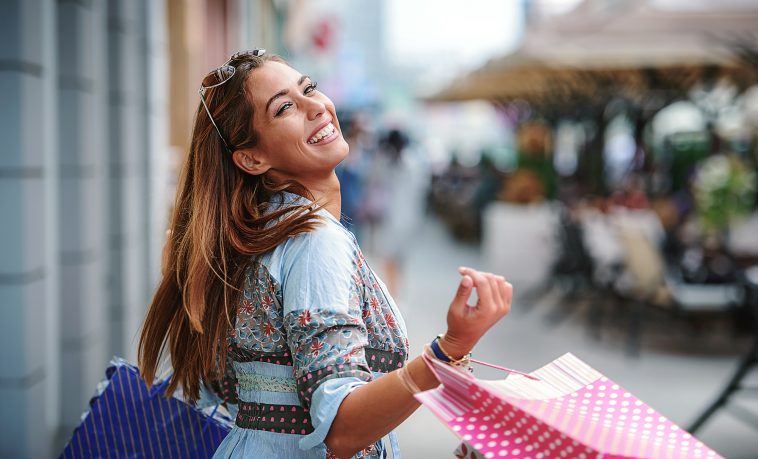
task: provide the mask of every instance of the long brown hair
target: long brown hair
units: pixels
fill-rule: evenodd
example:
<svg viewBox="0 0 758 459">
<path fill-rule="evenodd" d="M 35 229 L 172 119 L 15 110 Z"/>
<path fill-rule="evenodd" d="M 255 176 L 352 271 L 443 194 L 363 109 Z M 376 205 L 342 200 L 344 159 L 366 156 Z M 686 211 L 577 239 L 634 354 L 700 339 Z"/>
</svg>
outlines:
<svg viewBox="0 0 758 459">
<path fill-rule="evenodd" d="M 267 206 L 279 191 L 288 191 L 312 198 L 305 188 L 294 182 L 274 183 L 264 175 L 256 176 L 245 173 L 236 167 L 203 106 L 198 104 L 189 152 L 181 171 L 166 249 L 163 275 L 146 316 L 139 343 L 138 358 L 142 377 L 151 385 L 167 351 L 174 371 L 166 392 L 171 395 L 180 385 L 188 399 L 198 399 L 201 381 L 211 381 L 222 373 L 226 358 L 228 341 L 246 268 L 253 257 L 270 251 L 290 237 L 314 229 L 318 222 L 317 206 L 299 205 L 266 213 Z M 253 105 L 246 83 L 252 71 L 269 61 L 287 63 L 276 55 L 242 55 L 229 62 L 236 70 L 231 80 L 205 91 L 205 100 L 217 125 L 233 149 L 253 148 L 259 137 L 252 127 Z"/>
</svg>

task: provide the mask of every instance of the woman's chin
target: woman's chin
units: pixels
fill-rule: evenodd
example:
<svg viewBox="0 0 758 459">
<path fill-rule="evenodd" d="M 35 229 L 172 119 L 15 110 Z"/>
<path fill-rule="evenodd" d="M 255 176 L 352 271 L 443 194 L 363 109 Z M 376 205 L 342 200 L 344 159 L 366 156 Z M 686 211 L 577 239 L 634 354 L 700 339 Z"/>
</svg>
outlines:
<svg viewBox="0 0 758 459">
<path fill-rule="evenodd" d="M 322 150 L 315 150 L 317 155 L 321 157 L 327 157 L 336 161 L 335 166 L 343 161 L 349 155 L 349 146 L 345 140 L 340 135 L 340 138 L 336 139 L 328 145 L 324 145 Z"/>
<path fill-rule="evenodd" d="M 344 138 L 340 136 L 340 140 L 339 138 L 335 143 L 339 148 L 341 157 L 340 162 L 346 158 L 348 156 L 349 152 L 349 146 L 347 142 Z"/>
</svg>

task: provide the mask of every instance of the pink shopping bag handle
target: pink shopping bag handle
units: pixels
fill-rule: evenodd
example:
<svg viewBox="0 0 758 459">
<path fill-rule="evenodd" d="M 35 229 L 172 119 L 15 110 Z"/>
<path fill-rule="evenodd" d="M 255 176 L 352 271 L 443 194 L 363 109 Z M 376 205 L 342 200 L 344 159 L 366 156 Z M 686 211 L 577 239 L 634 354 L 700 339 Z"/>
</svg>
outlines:
<svg viewBox="0 0 758 459">
<path fill-rule="evenodd" d="M 541 380 L 537 377 L 527 373 L 501 366 L 470 358 L 470 362 L 500 370 L 513 374 L 519 375 L 535 381 Z M 426 349 L 422 353 L 422 358 L 438 380 L 441 380 L 437 369 L 433 368 L 435 364 L 440 364 L 443 362 L 435 362 Z"/>
<path fill-rule="evenodd" d="M 506 372 L 523 376 L 532 380 L 538 381 L 541 380 L 537 377 L 527 373 L 501 366 L 489 363 L 479 360 L 471 358 L 470 361 L 477 364 L 501 370 Z"/>
</svg>

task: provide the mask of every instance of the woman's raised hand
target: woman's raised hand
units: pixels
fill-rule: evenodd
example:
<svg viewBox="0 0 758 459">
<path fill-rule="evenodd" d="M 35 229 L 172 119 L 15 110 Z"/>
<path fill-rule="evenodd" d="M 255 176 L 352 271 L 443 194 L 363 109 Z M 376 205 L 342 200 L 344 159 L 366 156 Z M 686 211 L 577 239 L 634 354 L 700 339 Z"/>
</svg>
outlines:
<svg viewBox="0 0 758 459">
<path fill-rule="evenodd" d="M 462 277 L 456 294 L 450 305 L 447 316 L 448 329 L 441 341 L 441 345 L 453 358 L 459 358 L 469 353 L 479 340 L 493 325 L 510 311 L 512 299 L 512 285 L 506 281 L 504 277 L 463 267 L 458 269 Z M 476 304 L 472 305 L 468 303 L 471 293 L 476 288 L 478 300 Z"/>
</svg>

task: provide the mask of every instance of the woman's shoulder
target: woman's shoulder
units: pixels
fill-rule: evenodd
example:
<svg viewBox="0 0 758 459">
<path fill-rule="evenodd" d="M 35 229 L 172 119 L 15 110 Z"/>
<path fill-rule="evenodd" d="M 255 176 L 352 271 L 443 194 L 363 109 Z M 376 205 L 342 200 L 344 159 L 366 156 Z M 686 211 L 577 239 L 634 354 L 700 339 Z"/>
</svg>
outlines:
<svg viewBox="0 0 758 459">
<path fill-rule="evenodd" d="M 357 243 L 351 233 L 332 215 L 323 208 L 316 211 L 317 220 L 313 228 L 307 231 L 293 235 L 270 252 L 257 258 L 279 282 L 284 282 L 292 271 L 310 271 L 312 275 L 321 272 L 333 272 L 341 267 L 349 267 L 358 251 Z M 272 209 L 281 209 L 281 206 L 292 206 L 314 204 L 300 196 L 285 192 L 272 199 Z"/>
<path fill-rule="evenodd" d="M 266 267 L 273 273 L 281 273 L 277 277 L 283 276 L 294 267 L 307 266 L 314 268 L 331 263 L 348 261 L 356 251 L 354 240 L 343 226 L 334 219 L 320 214 L 320 218 L 311 230 L 294 235 L 274 248 L 271 252 L 259 256 L 254 260 Z"/>
<path fill-rule="evenodd" d="M 293 262 L 302 261 L 302 257 L 316 257 L 319 259 L 327 260 L 353 253 L 355 251 L 354 242 L 345 229 L 338 223 L 322 215 L 322 217 L 313 230 L 298 234 L 288 239 L 282 246 L 282 252 L 292 258 Z"/>
</svg>

